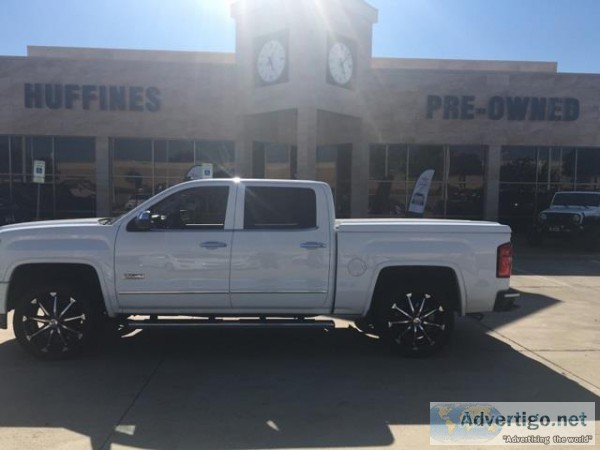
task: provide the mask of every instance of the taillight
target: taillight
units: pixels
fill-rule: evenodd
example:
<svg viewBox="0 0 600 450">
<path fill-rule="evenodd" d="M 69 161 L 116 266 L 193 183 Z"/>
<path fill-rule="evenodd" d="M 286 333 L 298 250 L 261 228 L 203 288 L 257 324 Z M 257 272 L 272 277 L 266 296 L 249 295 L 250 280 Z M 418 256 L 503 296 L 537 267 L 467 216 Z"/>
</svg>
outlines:
<svg viewBox="0 0 600 450">
<path fill-rule="evenodd" d="M 499 246 L 497 250 L 497 278 L 508 278 L 511 276 L 512 266 L 512 247 L 511 243 L 506 243 Z"/>
</svg>

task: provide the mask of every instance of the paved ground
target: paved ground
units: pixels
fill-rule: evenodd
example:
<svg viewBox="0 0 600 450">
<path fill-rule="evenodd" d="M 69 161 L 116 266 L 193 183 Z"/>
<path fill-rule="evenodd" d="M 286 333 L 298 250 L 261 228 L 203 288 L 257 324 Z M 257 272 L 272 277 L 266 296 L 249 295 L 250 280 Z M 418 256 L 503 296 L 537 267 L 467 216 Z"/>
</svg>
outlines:
<svg viewBox="0 0 600 450">
<path fill-rule="evenodd" d="M 0 445 L 1 449 L 58 448 L 142 448 L 163 449 L 186 448 L 261 448 L 376 447 L 423 448 L 429 444 L 429 401 L 600 401 L 600 255 L 573 250 L 567 244 L 533 251 L 523 246 L 517 249 L 515 274 L 512 285 L 522 291 L 521 307 L 512 313 L 487 316 L 481 323 L 471 319 L 459 319 L 452 344 L 440 354 L 424 361 L 393 358 L 374 341 L 347 327 L 330 332 L 243 331 L 178 333 L 146 332 L 127 338 L 98 354 L 80 360 L 58 363 L 43 363 L 30 358 L 18 348 L 11 331 L 0 331 Z"/>
</svg>

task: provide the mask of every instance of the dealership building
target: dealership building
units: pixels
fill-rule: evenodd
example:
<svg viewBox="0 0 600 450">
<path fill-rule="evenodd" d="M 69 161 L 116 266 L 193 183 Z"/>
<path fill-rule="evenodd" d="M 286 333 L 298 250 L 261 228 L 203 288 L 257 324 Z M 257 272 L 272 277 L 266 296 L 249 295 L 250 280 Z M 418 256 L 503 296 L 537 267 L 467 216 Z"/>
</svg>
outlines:
<svg viewBox="0 0 600 450">
<path fill-rule="evenodd" d="M 35 212 L 40 187 L 40 218 L 59 218 L 117 214 L 164 188 L 179 183 L 194 164 L 212 163 L 215 177 L 293 178 L 323 180 L 332 185 L 339 217 L 404 217 L 417 177 L 428 168 L 435 171 L 425 210 L 425 217 L 495 219 L 519 227 L 529 223 L 557 190 L 600 190 L 600 75 L 559 73 L 555 62 L 478 61 L 380 58 L 372 55 L 372 34 L 379 12 L 363 0 L 244 0 L 231 5 L 236 27 L 236 53 L 179 52 L 45 47 L 29 47 L 27 57 L 0 56 L 0 203 Z M 34 183 L 34 161 L 45 161 L 44 184 Z"/>
</svg>

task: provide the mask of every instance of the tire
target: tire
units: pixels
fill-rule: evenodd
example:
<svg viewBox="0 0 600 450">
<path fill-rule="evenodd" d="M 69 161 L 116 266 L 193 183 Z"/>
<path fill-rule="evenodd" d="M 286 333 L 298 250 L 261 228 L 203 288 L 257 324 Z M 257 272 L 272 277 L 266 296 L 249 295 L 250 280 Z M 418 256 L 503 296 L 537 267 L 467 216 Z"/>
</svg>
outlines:
<svg viewBox="0 0 600 450">
<path fill-rule="evenodd" d="M 56 283 L 48 282 L 28 291 L 17 300 L 13 320 L 13 327 L 18 342 L 31 354 L 39 358 L 49 360 L 69 359 L 79 355 L 94 342 L 102 319 L 101 299 L 88 291 L 70 283 Z"/>
<path fill-rule="evenodd" d="M 442 295 L 436 291 L 423 289 L 404 289 L 394 293 L 386 294 L 380 299 L 376 314 L 376 327 L 382 340 L 392 347 L 393 351 L 408 357 L 424 357 L 432 355 L 448 343 L 452 332 L 454 321 L 454 312 L 445 306 Z"/>
</svg>

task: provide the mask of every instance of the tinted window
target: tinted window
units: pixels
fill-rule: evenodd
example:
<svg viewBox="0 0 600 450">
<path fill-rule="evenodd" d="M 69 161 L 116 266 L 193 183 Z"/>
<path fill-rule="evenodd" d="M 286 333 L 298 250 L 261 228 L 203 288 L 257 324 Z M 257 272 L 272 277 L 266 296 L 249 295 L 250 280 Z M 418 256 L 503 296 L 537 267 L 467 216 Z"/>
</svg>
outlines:
<svg viewBox="0 0 600 450">
<path fill-rule="evenodd" d="M 199 187 L 178 192 L 162 200 L 150 209 L 153 224 L 153 228 L 164 229 L 192 230 L 205 229 L 224 229 L 228 194 L 229 188 L 225 186 L 216 186 L 214 187 Z"/>
<path fill-rule="evenodd" d="M 316 198 L 313 190 L 306 188 L 262 187 L 247 187 L 245 196 L 244 229 L 303 229 L 316 227 Z"/>
</svg>

